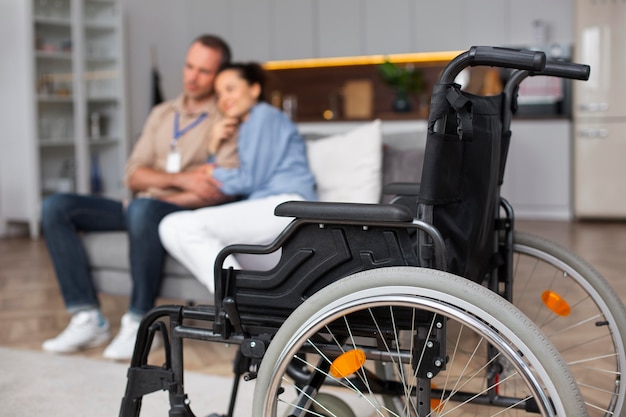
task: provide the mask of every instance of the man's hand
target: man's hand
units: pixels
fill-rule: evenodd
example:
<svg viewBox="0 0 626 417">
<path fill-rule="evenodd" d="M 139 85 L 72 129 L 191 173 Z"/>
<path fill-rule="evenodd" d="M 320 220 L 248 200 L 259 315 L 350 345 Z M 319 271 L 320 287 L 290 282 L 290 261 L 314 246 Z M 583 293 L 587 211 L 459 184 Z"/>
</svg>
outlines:
<svg viewBox="0 0 626 417">
<path fill-rule="evenodd" d="M 219 183 L 209 174 L 212 170 L 212 165 L 208 164 L 199 167 L 193 170 L 177 174 L 179 186 L 182 190 L 196 194 L 201 200 L 211 200 L 222 194 L 219 190 Z"/>
<path fill-rule="evenodd" d="M 180 182 L 180 192 L 172 193 L 165 195 L 154 197 L 161 200 L 187 208 L 197 208 L 215 205 L 225 203 L 233 200 L 233 197 L 222 193 L 219 188 L 221 184 L 211 176 L 214 164 L 205 164 L 186 172 L 177 174 Z"/>
<path fill-rule="evenodd" d="M 215 205 L 227 202 L 232 201 L 233 197 L 223 194 L 216 188 L 216 193 L 210 199 L 203 199 L 193 192 L 185 191 L 165 196 L 159 199 L 167 202 L 191 209 Z"/>
<path fill-rule="evenodd" d="M 210 201 L 224 195 L 219 191 L 220 183 L 211 176 L 212 168 L 211 164 L 206 164 L 192 170 L 178 173 L 169 173 L 155 170 L 145 167 L 141 167 L 135 170 L 129 181 L 129 186 L 131 190 L 137 193 L 144 192 L 152 188 L 166 189 L 173 188 L 182 191 L 196 194 L 200 199 Z"/>
</svg>

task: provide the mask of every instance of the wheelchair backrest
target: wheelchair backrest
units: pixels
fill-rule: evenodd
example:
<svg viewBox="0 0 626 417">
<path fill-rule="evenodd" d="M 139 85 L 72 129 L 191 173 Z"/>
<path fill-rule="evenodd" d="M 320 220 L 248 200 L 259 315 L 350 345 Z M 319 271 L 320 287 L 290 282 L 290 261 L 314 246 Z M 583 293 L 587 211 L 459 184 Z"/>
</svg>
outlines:
<svg viewBox="0 0 626 417">
<path fill-rule="evenodd" d="M 432 223 L 439 231 L 446 242 L 448 271 L 475 281 L 481 281 L 487 272 L 495 249 L 494 240 L 495 216 L 498 209 L 502 151 L 501 153 L 503 96 L 478 96 L 462 91 L 458 84 L 436 84 L 432 96 L 424 163 L 418 203 L 432 208 Z"/>
</svg>

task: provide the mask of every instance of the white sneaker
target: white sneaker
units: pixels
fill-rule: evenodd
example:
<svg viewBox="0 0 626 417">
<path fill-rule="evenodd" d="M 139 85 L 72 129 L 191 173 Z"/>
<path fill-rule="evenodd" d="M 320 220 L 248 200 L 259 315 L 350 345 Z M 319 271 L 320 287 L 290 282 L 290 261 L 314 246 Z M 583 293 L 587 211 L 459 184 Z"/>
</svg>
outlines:
<svg viewBox="0 0 626 417">
<path fill-rule="evenodd" d="M 119 360 L 126 360 L 132 358 L 133 353 L 140 321 L 135 318 L 128 313 L 125 313 L 121 320 L 121 325 L 119 333 L 117 335 L 104 351 L 103 356 L 108 359 Z"/>
<path fill-rule="evenodd" d="M 106 320 L 100 324 L 100 312 L 91 310 L 93 311 L 82 311 L 74 314 L 65 330 L 56 337 L 45 341 L 42 346 L 44 350 L 57 353 L 69 353 L 84 349 L 100 346 L 110 339 L 109 324 Z"/>
</svg>

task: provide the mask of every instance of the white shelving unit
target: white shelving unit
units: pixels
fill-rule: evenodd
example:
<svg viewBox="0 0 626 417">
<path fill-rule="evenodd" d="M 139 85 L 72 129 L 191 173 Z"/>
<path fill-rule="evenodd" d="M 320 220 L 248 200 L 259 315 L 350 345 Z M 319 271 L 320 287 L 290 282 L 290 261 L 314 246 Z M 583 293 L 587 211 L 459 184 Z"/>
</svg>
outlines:
<svg viewBox="0 0 626 417">
<path fill-rule="evenodd" d="M 15 42 L 2 46 L 4 63 L 10 61 L 12 68 L 0 73 L 0 87 L 11 94 L 4 97 L 26 97 L 16 117 L 1 115 L 2 125 L 8 125 L 12 135 L 0 138 L 0 231 L 12 222 L 27 222 L 32 237 L 38 236 L 41 200 L 48 195 L 58 192 L 94 193 L 113 198 L 123 198 L 126 193 L 123 184 L 124 165 L 128 152 L 128 140 L 122 10 L 118 0 L 3 0 L 4 13 L 0 12 L 0 26 L 19 34 Z"/>
</svg>

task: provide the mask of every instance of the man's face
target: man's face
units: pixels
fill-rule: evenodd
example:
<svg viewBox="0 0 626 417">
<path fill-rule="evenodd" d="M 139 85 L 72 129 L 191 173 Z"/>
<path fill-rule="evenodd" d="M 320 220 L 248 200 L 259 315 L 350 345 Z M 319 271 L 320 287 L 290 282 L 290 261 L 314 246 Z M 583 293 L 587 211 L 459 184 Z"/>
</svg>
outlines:
<svg viewBox="0 0 626 417">
<path fill-rule="evenodd" d="M 221 59 L 221 52 L 215 49 L 204 46 L 200 43 L 196 42 L 191 45 L 188 51 L 183 72 L 183 76 L 184 92 L 187 97 L 196 100 L 202 100 L 210 97 L 213 93 L 213 85 L 216 73 L 220 65 Z"/>
</svg>

